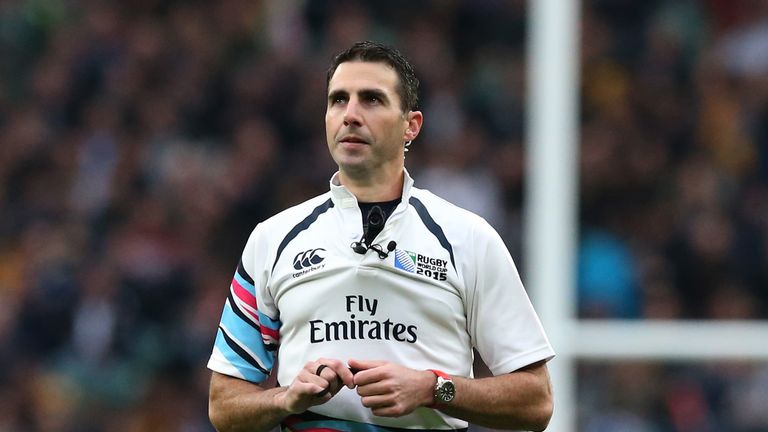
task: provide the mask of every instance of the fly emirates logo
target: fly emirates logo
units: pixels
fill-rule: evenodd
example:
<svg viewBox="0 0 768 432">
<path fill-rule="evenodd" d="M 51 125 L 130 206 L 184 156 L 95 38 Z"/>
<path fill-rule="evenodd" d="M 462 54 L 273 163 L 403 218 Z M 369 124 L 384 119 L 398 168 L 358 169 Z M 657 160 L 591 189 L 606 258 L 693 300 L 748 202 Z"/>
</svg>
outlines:
<svg viewBox="0 0 768 432">
<path fill-rule="evenodd" d="M 376 317 L 379 300 L 374 298 L 367 298 L 361 295 L 351 295 L 344 298 L 346 311 L 350 316 L 348 320 L 336 321 L 313 320 L 309 321 L 310 329 L 310 343 L 318 343 L 343 340 L 389 340 L 414 344 L 417 340 L 417 326 L 394 322 L 388 318 L 382 321 Z"/>
</svg>

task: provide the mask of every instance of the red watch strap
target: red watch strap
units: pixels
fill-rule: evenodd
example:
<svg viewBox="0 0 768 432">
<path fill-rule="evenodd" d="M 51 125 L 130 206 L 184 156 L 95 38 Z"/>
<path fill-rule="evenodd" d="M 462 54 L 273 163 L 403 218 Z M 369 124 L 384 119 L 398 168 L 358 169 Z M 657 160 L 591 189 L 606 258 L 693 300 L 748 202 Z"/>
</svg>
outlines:
<svg viewBox="0 0 768 432">
<path fill-rule="evenodd" d="M 436 375 L 437 377 L 441 377 L 444 379 L 450 379 L 450 376 L 444 372 L 434 369 L 427 369 Z M 436 409 L 438 408 L 438 405 L 434 402 L 431 404 L 426 406 L 427 408 Z"/>
<path fill-rule="evenodd" d="M 448 380 L 451 379 L 449 375 L 439 370 L 433 369 L 427 369 L 432 372 L 436 375 L 443 378 Z"/>
</svg>

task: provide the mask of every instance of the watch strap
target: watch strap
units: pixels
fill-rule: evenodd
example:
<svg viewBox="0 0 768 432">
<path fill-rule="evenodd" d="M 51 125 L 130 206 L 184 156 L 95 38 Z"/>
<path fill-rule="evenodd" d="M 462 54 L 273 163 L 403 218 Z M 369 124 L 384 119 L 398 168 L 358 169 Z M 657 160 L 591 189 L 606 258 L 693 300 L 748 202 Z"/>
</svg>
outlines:
<svg viewBox="0 0 768 432">
<path fill-rule="evenodd" d="M 427 369 L 432 372 L 436 375 L 443 378 L 444 379 L 449 380 L 451 379 L 449 375 L 442 371 L 434 369 Z"/>
<path fill-rule="evenodd" d="M 452 381 L 451 376 L 446 373 L 442 371 L 435 369 L 426 369 L 428 370 L 436 375 L 436 377 L 445 379 L 446 380 Z M 437 386 L 439 382 L 439 379 L 436 383 L 435 387 L 433 387 L 433 403 L 428 405 L 427 404 L 427 408 L 436 409 L 438 408 L 438 404 L 436 400 L 434 400 L 435 391 Z"/>
</svg>

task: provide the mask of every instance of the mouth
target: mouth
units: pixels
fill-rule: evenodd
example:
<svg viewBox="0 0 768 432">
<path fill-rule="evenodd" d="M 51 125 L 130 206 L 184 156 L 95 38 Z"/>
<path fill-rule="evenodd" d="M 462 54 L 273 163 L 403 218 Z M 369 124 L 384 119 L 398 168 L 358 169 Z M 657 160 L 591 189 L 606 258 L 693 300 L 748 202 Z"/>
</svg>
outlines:
<svg viewBox="0 0 768 432">
<path fill-rule="evenodd" d="M 349 135 L 342 137 L 339 141 L 339 143 L 352 144 L 370 144 L 365 140 L 357 136 Z"/>
</svg>

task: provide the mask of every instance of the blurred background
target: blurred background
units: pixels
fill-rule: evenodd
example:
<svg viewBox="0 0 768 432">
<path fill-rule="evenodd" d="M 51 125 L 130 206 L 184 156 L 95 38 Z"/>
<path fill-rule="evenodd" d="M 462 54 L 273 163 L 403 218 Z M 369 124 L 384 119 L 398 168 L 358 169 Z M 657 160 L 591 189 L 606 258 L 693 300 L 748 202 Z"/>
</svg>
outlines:
<svg viewBox="0 0 768 432">
<path fill-rule="evenodd" d="M 521 253 L 524 165 L 526 2 L 522 0 L 390 1 L 386 2 L 245 0 L 195 1 L 0 0 L 0 431 L 212 431 L 207 419 L 207 361 L 230 280 L 248 235 L 256 223 L 286 207 L 325 191 L 334 168 L 324 139 L 325 71 L 332 55 L 357 40 L 372 39 L 395 45 L 414 62 L 421 81 L 425 128 L 406 158 L 416 184 L 486 217 L 500 232 L 521 269 L 526 258 Z M 578 314 L 580 318 L 762 320 L 768 316 L 768 2 L 761 0 L 584 0 L 582 7 L 578 281 Z M 578 430 L 594 432 L 768 431 L 768 364 L 751 361 L 676 363 L 645 361 L 580 361 L 578 367 Z"/>
</svg>

